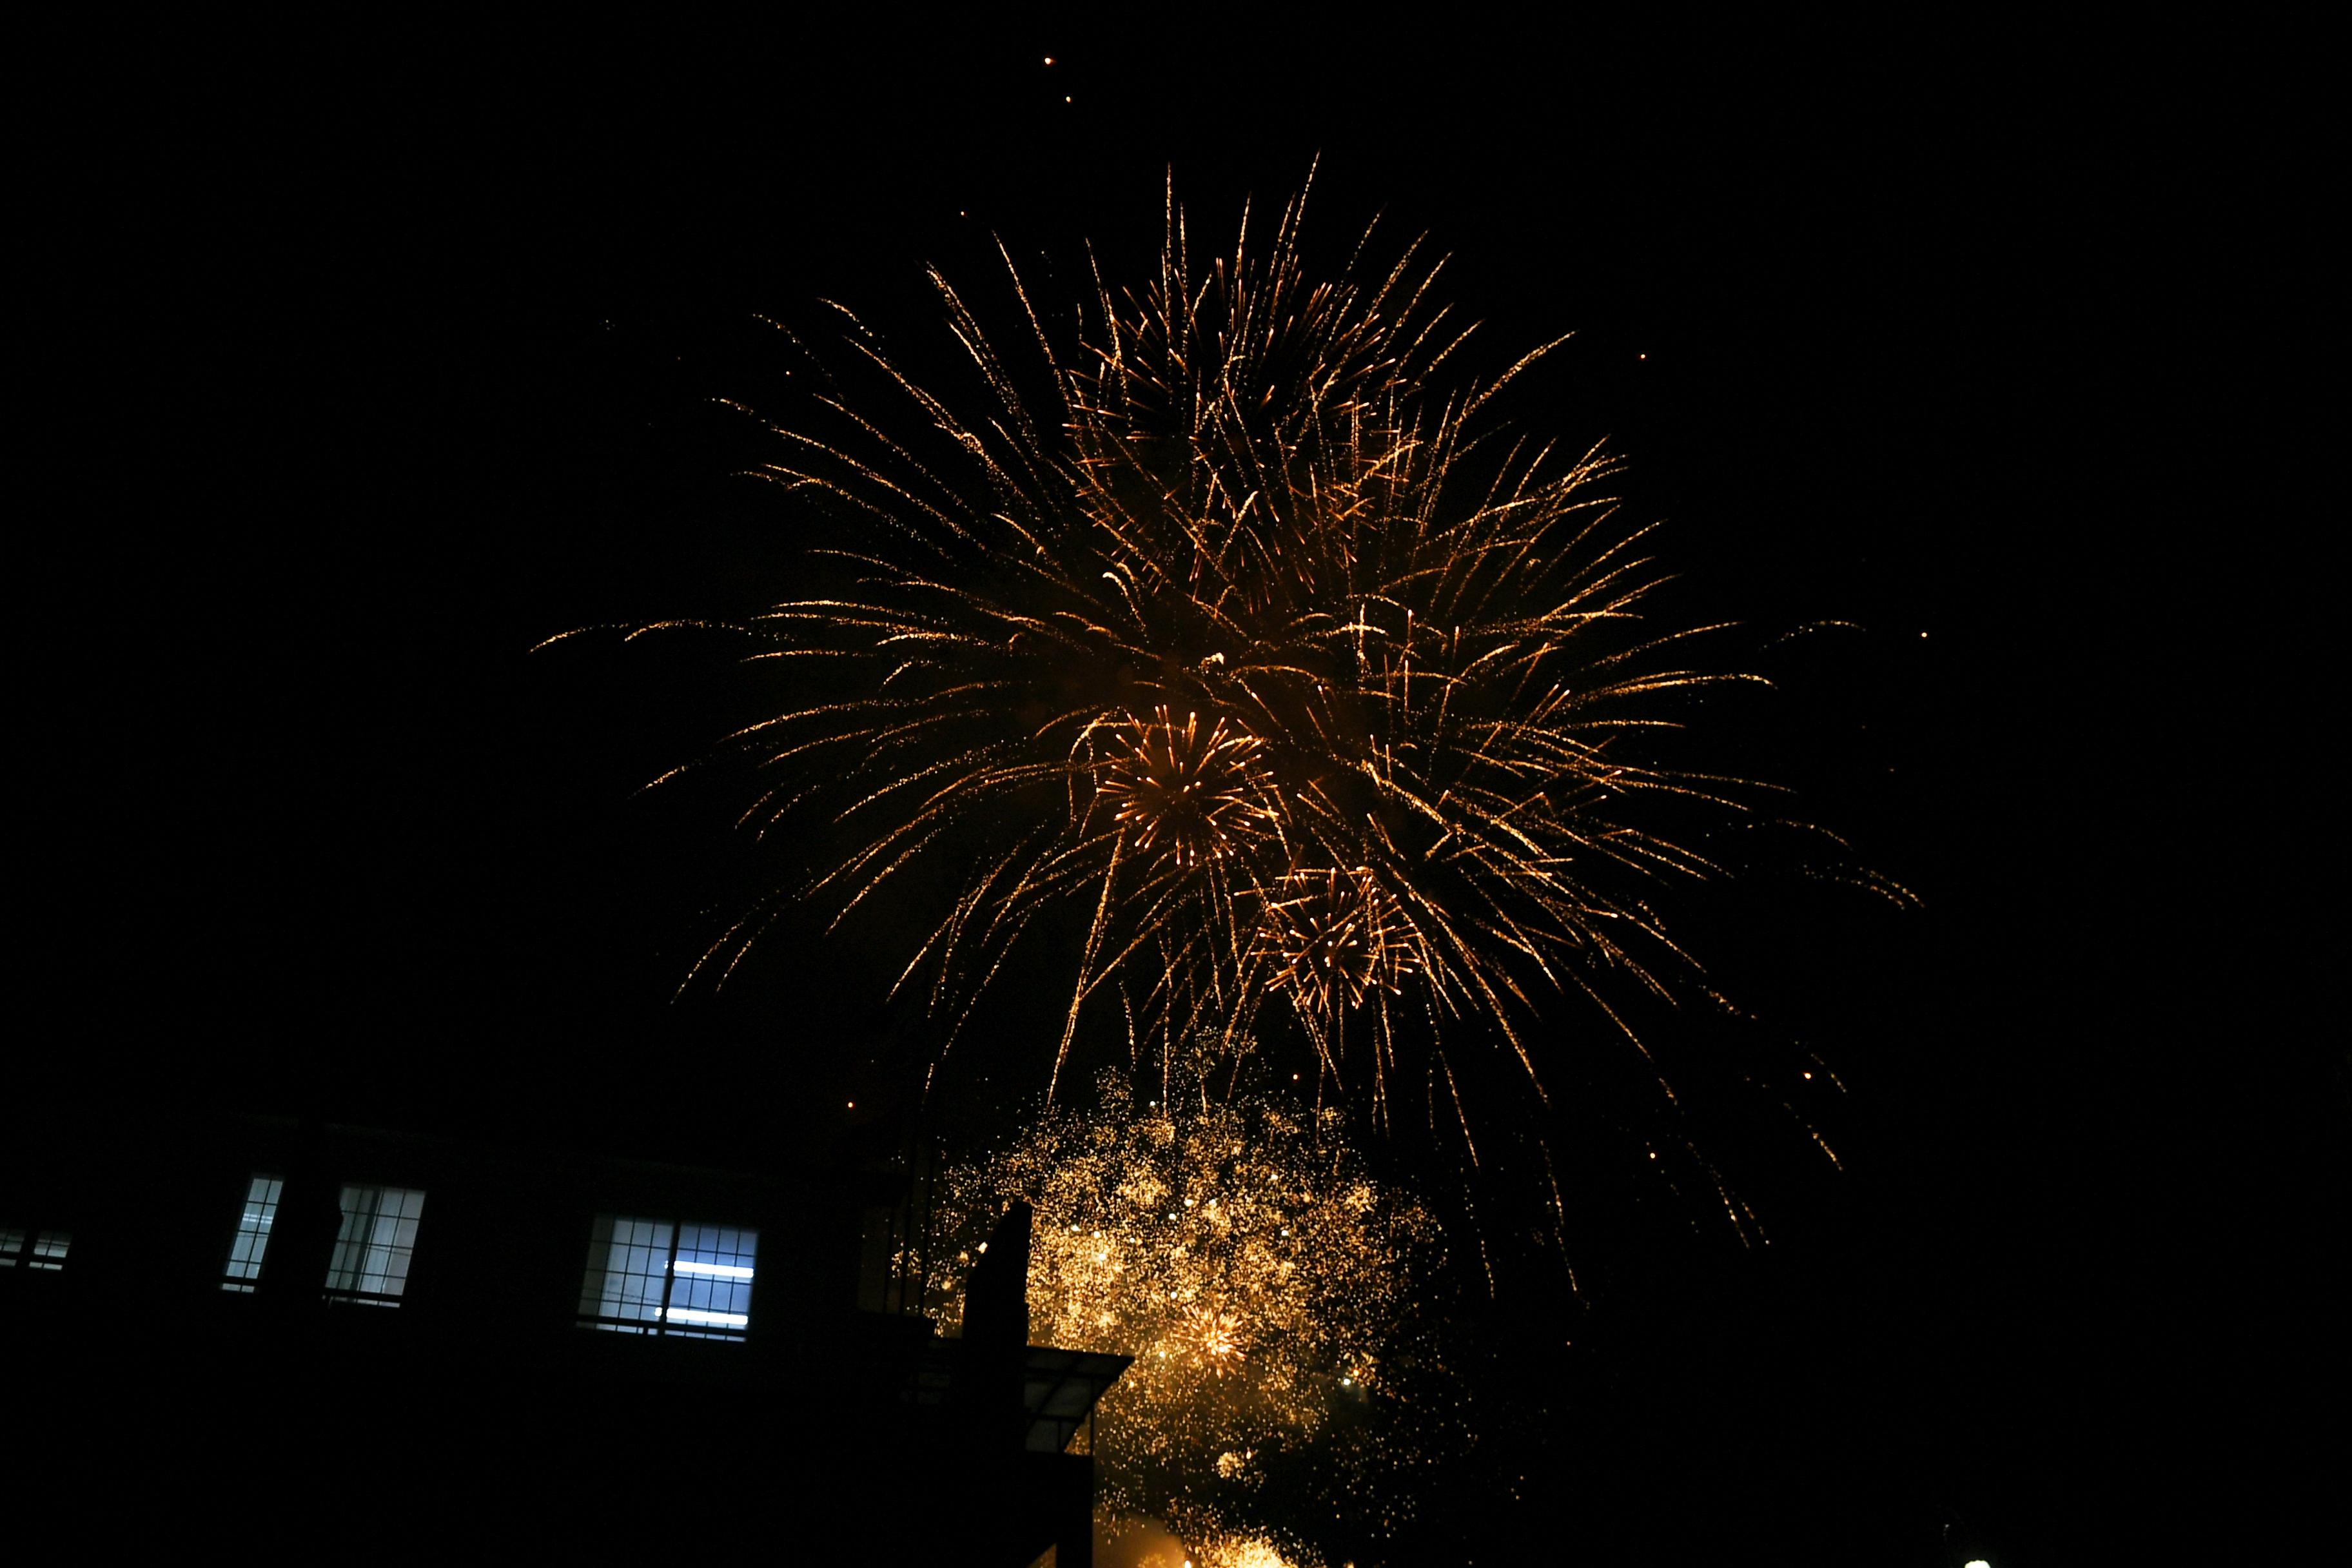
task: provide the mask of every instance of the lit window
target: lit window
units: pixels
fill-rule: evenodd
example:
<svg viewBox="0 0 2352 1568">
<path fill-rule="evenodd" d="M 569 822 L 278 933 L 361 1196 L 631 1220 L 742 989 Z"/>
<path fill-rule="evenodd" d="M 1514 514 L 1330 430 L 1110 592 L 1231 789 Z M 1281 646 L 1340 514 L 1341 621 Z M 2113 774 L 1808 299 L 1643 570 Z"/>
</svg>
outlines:
<svg viewBox="0 0 2352 1568">
<path fill-rule="evenodd" d="M 58 1271 L 63 1268 L 72 1238 L 69 1232 L 44 1228 L 31 1232 L 16 1227 L 0 1227 L 0 1267 L 22 1267 L 37 1271 Z"/>
<path fill-rule="evenodd" d="M 667 1221 L 606 1215 L 598 1216 L 593 1229 L 579 1311 L 582 1324 L 605 1331 L 721 1339 L 742 1339 L 748 1328 L 757 1237 L 754 1229 L 699 1225 L 675 1226 Z"/>
<path fill-rule="evenodd" d="M 260 1272 L 283 1187 L 282 1179 L 257 1174 L 252 1176 L 236 1232 L 233 1239 L 221 1284 L 222 1289 L 240 1293 L 252 1293 Z"/>
<path fill-rule="evenodd" d="M 326 1295 L 334 1301 L 396 1308 L 404 1287 L 425 1194 L 421 1190 L 346 1185 L 341 1191 L 341 1225 L 326 1281 Z"/>
</svg>

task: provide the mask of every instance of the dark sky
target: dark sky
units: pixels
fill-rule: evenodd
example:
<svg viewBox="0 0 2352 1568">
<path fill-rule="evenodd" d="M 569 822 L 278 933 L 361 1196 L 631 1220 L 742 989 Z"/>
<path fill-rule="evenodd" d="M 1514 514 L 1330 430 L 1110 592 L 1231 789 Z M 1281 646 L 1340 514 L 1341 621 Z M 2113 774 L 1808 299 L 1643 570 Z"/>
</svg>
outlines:
<svg viewBox="0 0 2352 1568">
<path fill-rule="evenodd" d="M 885 1080 L 909 1026 L 871 1007 L 877 957 L 834 949 L 782 965 L 740 1005 L 668 1005 L 707 922 L 748 875 L 709 799 L 632 796 L 729 716 L 693 653 L 524 655 L 537 639 L 581 624 L 757 604 L 791 563 L 774 523 L 722 478 L 733 447 L 707 400 L 761 384 L 752 310 L 813 325 L 830 296 L 918 346 L 937 330 L 920 264 L 982 277 L 991 231 L 1052 277 L 1091 238 L 1112 268 L 1149 260 L 1168 169 L 1201 237 L 1223 243 L 1245 195 L 1277 204 L 1320 155 L 1308 249 L 1334 259 L 1377 211 L 1396 236 L 1426 233 L 1488 355 L 1577 331 L 1514 411 L 1627 452 L 1633 505 L 1664 519 L 1694 604 L 1770 626 L 1838 617 L 1867 627 L 1802 674 L 1789 767 L 1925 909 L 1897 921 L 1747 910 L 1754 939 L 1727 962 L 1847 1079 L 1845 1184 L 1787 1217 L 1795 1258 L 1766 1269 L 1665 1245 L 1628 1257 L 1586 1362 L 1543 1352 L 1583 1416 L 1525 1416 L 1564 1538 L 1631 1540 L 1634 1514 L 1864 1558 L 1949 1514 L 2031 1563 L 2161 1532 L 2184 1505 L 2163 1479 L 2202 1440 L 2179 1413 L 2239 1384 L 2324 1389 L 2312 1261 L 2342 1240 L 2346 1080 L 2243 970 L 2316 963 L 2238 891 L 2231 797 L 2257 723 L 2231 670 L 2263 659 L 2210 603 L 2293 552 L 2204 511 L 2203 447 L 2263 400 L 2239 296 L 2273 243 L 2264 139 L 2201 107 L 2228 60 L 2141 62 L 1973 38 L 1658 54 L 1563 36 L 1221 38 L 1199 19 L 1148 48 L 1097 32 L 979 37 L 922 56 L 788 34 L 620 39 L 591 51 L 412 36 L 319 41 L 289 57 L 187 38 L 71 62 L 34 194 L 21 685 L 31 838 L 19 973 L 65 1099 L 127 1093 L 706 1150 L 833 1137 L 808 1107 Z M 1481 1321 L 1504 1347 L 1552 1331 L 1524 1302 Z M 1460 1531 L 1501 1531 L 1492 1477 L 1462 1493 Z M 2252 1437 L 2263 1484 L 2291 1492 L 2295 1466 Z M 2253 428 L 2284 445 L 2300 426 L 2267 408 Z"/>
</svg>

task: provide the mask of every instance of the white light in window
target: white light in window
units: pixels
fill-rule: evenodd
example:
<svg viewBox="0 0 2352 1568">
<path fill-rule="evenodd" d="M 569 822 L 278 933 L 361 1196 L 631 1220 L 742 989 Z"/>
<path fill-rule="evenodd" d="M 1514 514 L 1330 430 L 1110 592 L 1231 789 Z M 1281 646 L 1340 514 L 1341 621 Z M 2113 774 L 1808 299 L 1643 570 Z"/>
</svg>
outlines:
<svg viewBox="0 0 2352 1568">
<path fill-rule="evenodd" d="M 257 1173 L 250 1181 L 239 1225 L 224 1268 L 225 1289 L 229 1281 L 248 1281 L 239 1293 L 252 1293 L 250 1282 L 258 1277 L 283 1187 L 283 1180 Z"/>
<path fill-rule="evenodd" d="M 666 1318 L 671 1321 L 733 1328 L 744 1328 L 748 1326 L 748 1314 L 718 1312 L 691 1309 L 672 1307 L 666 1310 Z"/>
<path fill-rule="evenodd" d="M 677 1273 L 738 1279 L 751 1279 L 754 1276 L 754 1269 L 747 1267 L 680 1261 L 673 1265 Z"/>
</svg>

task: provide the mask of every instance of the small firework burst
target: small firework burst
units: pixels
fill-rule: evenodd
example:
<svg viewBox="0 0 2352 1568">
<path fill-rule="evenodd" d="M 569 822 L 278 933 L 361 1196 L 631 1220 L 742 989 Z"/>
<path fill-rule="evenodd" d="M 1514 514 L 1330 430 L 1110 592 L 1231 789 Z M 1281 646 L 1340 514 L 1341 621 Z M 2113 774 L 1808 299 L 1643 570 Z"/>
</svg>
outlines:
<svg viewBox="0 0 2352 1568">
<path fill-rule="evenodd" d="M 1376 989 L 1395 994 L 1423 965 L 1423 943 L 1409 917 L 1369 867 L 1342 871 L 1335 868 L 1291 873 L 1270 900 L 1257 934 L 1261 950 L 1273 963 L 1268 984 L 1286 993 L 1310 1027 L 1328 1030 Z"/>
<path fill-rule="evenodd" d="M 1163 705 L 1149 723 L 1132 718 L 1112 735 L 1113 752 L 1097 770 L 1098 797 L 1112 809 L 1113 818 L 1129 837 L 1136 860 L 1165 854 L 1181 871 L 1241 851 L 1278 828 L 1276 793 L 1262 759 L 1265 743 L 1221 718 L 1203 733 L 1199 714 L 1188 713 L 1179 727 Z"/>
<path fill-rule="evenodd" d="M 1226 1374 L 1246 1357 L 1243 1346 L 1245 1326 L 1243 1316 L 1211 1304 L 1194 1309 L 1189 1328 L 1202 1363 L 1219 1377 Z"/>
</svg>

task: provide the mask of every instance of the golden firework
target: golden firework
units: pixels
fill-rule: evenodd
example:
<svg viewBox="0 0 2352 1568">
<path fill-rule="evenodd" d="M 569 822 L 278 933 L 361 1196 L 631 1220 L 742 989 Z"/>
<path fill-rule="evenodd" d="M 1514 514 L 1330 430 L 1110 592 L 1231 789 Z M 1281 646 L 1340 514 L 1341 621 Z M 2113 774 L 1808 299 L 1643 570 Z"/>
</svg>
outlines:
<svg viewBox="0 0 2352 1568">
<path fill-rule="evenodd" d="M 1212 1305 L 1194 1309 L 1190 1327 L 1201 1360 L 1221 1377 L 1246 1354 L 1242 1348 L 1245 1323 L 1241 1315 Z"/>
<path fill-rule="evenodd" d="M 1199 714 L 1188 713 L 1180 728 L 1163 705 L 1149 723 L 1129 717 L 1124 729 L 1113 733 L 1113 752 L 1097 769 L 1097 795 L 1129 835 L 1137 858 L 1165 853 L 1181 868 L 1241 851 L 1276 828 L 1278 799 L 1260 758 L 1265 744 L 1227 719 L 1219 719 L 1203 732 Z"/>
<path fill-rule="evenodd" d="M 1744 814 L 1753 784 L 1664 765 L 1653 744 L 1709 689 L 1755 677 L 1699 668 L 1681 654 L 1702 627 L 1654 624 L 1647 531 L 1618 522 L 1608 455 L 1508 436 L 1488 417 L 1493 396 L 1548 350 L 1538 348 L 1488 381 L 1443 379 L 1463 336 L 1429 300 L 1433 271 L 1407 252 L 1389 268 L 1315 278 L 1298 244 L 1304 195 L 1286 205 L 1269 242 L 1197 263 L 1171 194 L 1157 274 L 1123 292 L 1100 280 L 1075 310 L 1042 310 L 1008 256 L 1010 335 L 1000 342 L 944 276 L 931 276 L 971 383 L 952 393 L 917 381 L 852 317 L 847 361 L 794 382 L 824 390 L 793 419 L 761 423 L 772 452 L 753 472 L 815 508 L 826 586 L 736 626 L 801 696 L 730 738 L 769 781 L 743 819 L 824 847 L 825 859 L 729 927 L 693 970 L 725 976 L 791 902 L 829 901 L 838 921 L 887 903 L 877 925 L 912 948 L 899 980 L 960 1025 L 1025 936 L 1066 945 L 1066 1002 L 1048 1080 L 1050 1098 L 1086 1020 L 1164 1054 L 1203 1026 L 1230 1040 L 1296 1018 L 1322 1075 L 1388 1113 L 1402 1036 L 1431 1042 L 1454 1019 L 1503 1044 L 1540 1098 L 1547 1067 L 1527 1022 L 1547 995 L 1575 992 L 1630 1037 L 1612 997 L 1627 988 L 1667 995 L 1696 973 L 1656 912 L 1657 884 L 1718 873 L 1702 841 Z"/>
<path fill-rule="evenodd" d="M 1123 1076 L 1105 1074 L 1089 1110 L 1049 1110 L 1003 1148 L 944 1171 L 936 1202 L 955 1267 L 931 1304 L 950 1330 L 961 1321 L 961 1279 L 988 1226 L 1013 1196 L 1034 1205 L 1028 1289 L 1032 1335 L 1041 1342 L 1132 1355 L 1135 1363 L 1103 1396 L 1093 1448 L 1110 1508 L 1172 1521 L 1182 1513 L 1188 1540 L 1241 1530 L 1261 1496 L 1270 1456 L 1289 1456 L 1283 1473 L 1355 1521 L 1394 1520 L 1413 1502 L 1411 1478 L 1448 1438 L 1454 1419 L 1438 1401 L 1408 1401 L 1391 1365 L 1412 1364 L 1418 1388 L 1448 1387 L 1421 1307 L 1444 1263 L 1436 1224 L 1410 1193 L 1373 1178 L 1347 1140 L 1344 1118 L 1259 1097 L 1212 1100 L 1202 1079 L 1178 1075 L 1170 1099 L 1131 1093 Z"/>
<path fill-rule="evenodd" d="M 1312 1024 L 1328 1024 L 1361 1004 L 1374 988 L 1395 994 L 1423 965 L 1420 933 L 1369 867 L 1344 872 L 1335 869 L 1292 872 L 1269 900 L 1258 934 L 1261 946 L 1275 964 L 1269 984 L 1284 988 Z"/>
</svg>

